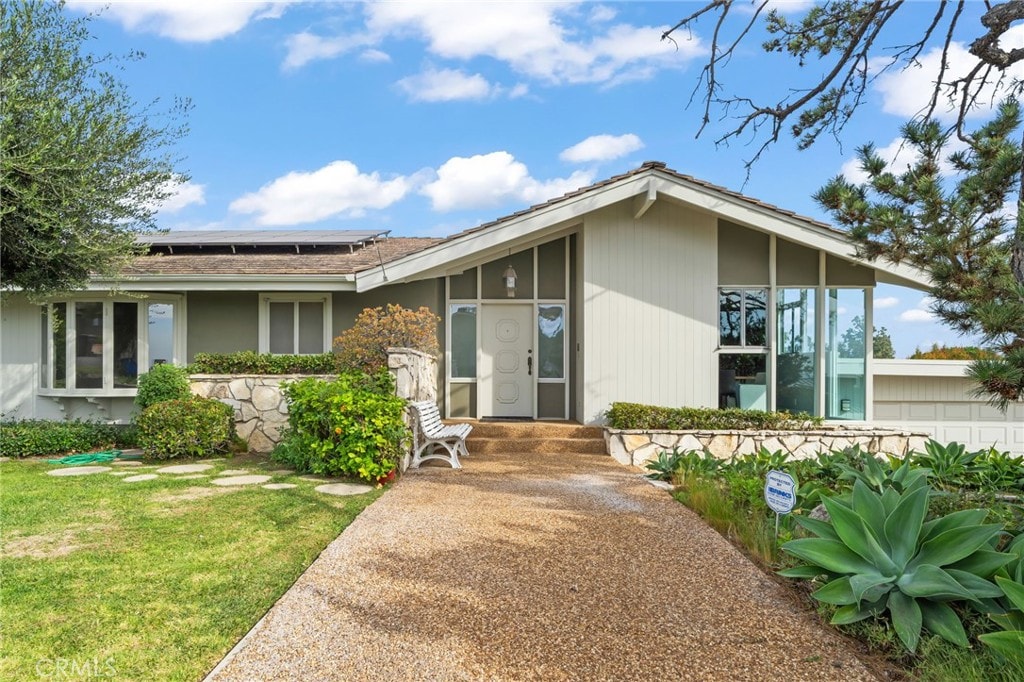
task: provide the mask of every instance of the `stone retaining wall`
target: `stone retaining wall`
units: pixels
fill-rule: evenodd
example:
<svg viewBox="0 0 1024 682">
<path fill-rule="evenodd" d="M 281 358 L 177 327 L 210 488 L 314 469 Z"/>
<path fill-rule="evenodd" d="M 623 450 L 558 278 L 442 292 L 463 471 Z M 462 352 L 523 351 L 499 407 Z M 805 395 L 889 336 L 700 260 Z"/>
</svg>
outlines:
<svg viewBox="0 0 1024 682">
<path fill-rule="evenodd" d="M 307 378 L 311 375 L 192 375 L 190 379 L 192 394 L 215 398 L 234 408 L 236 433 L 248 443 L 250 450 L 263 453 L 271 451 L 280 440 L 280 433 L 287 426 L 288 416 L 287 402 L 281 390 L 281 383 Z M 329 374 L 317 377 L 327 380 L 333 379 Z"/>
<path fill-rule="evenodd" d="M 757 452 L 762 446 L 772 452 L 783 450 L 794 459 L 814 458 L 819 453 L 842 449 L 856 445 L 866 452 L 876 453 L 881 452 L 901 456 L 910 451 L 923 450 L 929 434 L 898 430 L 864 428 L 836 427 L 810 431 L 653 431 L 605 429 L 606 450 L 616 461 L 626 465 L 642 466 L 662 451 L 670 451 L 676 446 L 682 451 L 705 450 L 722 459 Z"/>
<path fill-rule="evenodd" d="M 235 409 L 235 432 L 248 443 L 250 450 L 263 453 L 271 451 L 281 439 L 281 433 L 288 424 L 288 404 L 280 388 L 283 383 L 315 376 L 328 381 L 334 379 L 333 375 L 227 375 L 199 374 L 189 377 L 192 394 L 215 398 Z M 388 369 L 395 379 L 397 396 L 412 401 L 437 399 L 437 361 L 433 356 L 408 348 L 388 348 Z"/>
</svg>

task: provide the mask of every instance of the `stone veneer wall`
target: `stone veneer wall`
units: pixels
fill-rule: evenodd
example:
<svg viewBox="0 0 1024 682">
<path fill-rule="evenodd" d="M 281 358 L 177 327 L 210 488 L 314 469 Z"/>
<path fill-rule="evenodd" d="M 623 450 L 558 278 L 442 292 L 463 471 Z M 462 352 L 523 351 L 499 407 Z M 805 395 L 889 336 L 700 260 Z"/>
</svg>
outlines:
<svg viewBox="0 0 1024 682">
<path fill-rule="evenodd" d="M 248 443 L 250 450 L 257 452 L 270 452 L 281 439 L 281 431 L 287 426 L 288 416 L 287 402 L 281 390 L 282 383 L 306 378 L 310 375 L 223 375 L 199 374 L 190 376 L 192 394 L 215 398 L 234 408 L 236 433 Z M 329 381 L 333 376 L 323 375 L 318 377 Z"/>
<path fill-rule="evenodd" d="M 189 377 L 192 394 L 217 399 L 235 409 L 235 426 L 237 434 L 248 443 L 250 450 L 257 452 L 270 452 L 281 439 L 281 432 L 288 424 L 288 404 L 280 388 L 283 383 L 307 378 L 311 375 L 225 375 L 200 374 Z M 409 401 L 437 400 L 437 360 L 432 356 L 413 349 L 393 348 L 388 350 L 388 367 L 396 382 L 396 395 Z M 318 378 L 330 380 L 334 377 L 330 375 L 319 375 Z"/>
<path fill-rule="evenodd" d="M 929 438 L 928 434 L 900 430 L 840 427 L 803 431 L 653 431 L 604 429 L 607 453 L 622 464 L 640 466 L 657 457 L 657 453 L 678 447 L 682 451 L 701 451 L 706 449 L 714 456 L 725 459 L 758 451 L 762 446 L 772 452 L 783 450 L 794 459 L 811 458 L 822 452 L 839 450 L 856 445 L 866 452 L 876 453 L 881 452 L 901 456 L 910 451 L 922 451 Z"/>
</svg>

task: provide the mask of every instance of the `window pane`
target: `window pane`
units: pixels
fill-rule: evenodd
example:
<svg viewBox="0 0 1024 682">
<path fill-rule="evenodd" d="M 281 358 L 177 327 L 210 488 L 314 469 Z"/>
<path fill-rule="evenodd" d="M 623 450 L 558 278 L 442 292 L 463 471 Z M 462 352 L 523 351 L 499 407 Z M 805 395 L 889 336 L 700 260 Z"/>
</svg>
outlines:
<svg viewBox="0 0 1024 682">
<path fill-rule="evenodd" d="M 826 418 L 837 419 L 862 420 L 866 418 L 865 402 L 866 376 L 866 337 L 864 304 L 865 289 L 828 289 L 828 330 L 826 352 Z"/>
<path fill-rule="evenodd" d="M 80 389 L 103 388 L 103 352 L 104 348 L 103 317 L 103 304 L 99 302 L 75 303 L 75 326 L 76 330 L 75 347 L 75 386 Z"/>
<path fill-rule="evenodd" d="M 719 408 L 737 407 L 745 409 L 767 410 L 767 354 L 731 354 L 721 353 L 719 357 Z"/>
<path fill-rule="evenodd" d="M 737 346 L 741 344 L 741 295 L 742 291 L 730 290 L 721 290 L 720 294 L 719 307 L 720 329 L 720 346 Z"/>
<path fill-rule="evenodd" d="M 565 305 L 543 305 L 538 307 L 538 378 L 546 378 L 559 379 L 564 378 L 564 337 Z"/>
<path fill-rule="evenodd" d="M 324 304 L 320 302 L 299 302 L 299 354 L 316 354 L 324 352 Z"/>
<path fill-rule="evenodd" d="M 269 352 L 280 354 L 290 354 L 294 352 L 294 321 L 295 314 L 293 302 L 270 302 L 269 307 Z"/>
<path fill-rule="evenodd" d="M 451 306 L 451 377 L 476 379 L 476 305 L 455 304 Z"/>
<path fill-rule="evenodd" d="M 794 412 L 801 411 L 815 414 L 816 353 L 815 348 L 815 291 L 811 289 L 780 289 L 778 293 L 777 311 L 778 317 L 778 344 L 776 390 L 777 409 Z"/>
<path fill-rule="evenodd" d="M 149 303 L 147 319 L 149 336 L 148 348 L 149 352 L 149 369 L 157 364 L 174 363 L 174 305 L 169 303 Z"/>
<path fill-rule="evenodd" d="M 114 302 L 114 311 L 113 331 L 114 359 L 114 388 L 131 388 L 136 386 L 138 371 L 138 355 L 137 351 L 138 331 L 138 304 L 131 302 Z"/>
<path fill-rule="evenodd" d="M 49 345 L 50 333 L 48 313 L 49 307 L 47 305 L 40 306 L 41 314 L 40 375 L 40 388 L 49 388 L 50 375 L 49 372 L 50 367 L 49 362 Z"/>
<path fill-rule="evenodd" d="M 767 334 L 766 314 L 767 298 L 767 290 L 761 289 L 754 289 L 744 291 L 744 312 L 746 328 L 745 345 L 750 346 L 766 346 Z"/>
<path fill-rule="evenodd" d="M 52 339 L 54 363 L 54 375 L 53 388 L 66 388 L 67 364 L 66 352 L 67 346 L 66 342 L 67 326 L 67 303 L 62 302 L 53 304 L 52 309 L 53 326 Z"/>
<path fill-rule="evenodd" d="M 565 239 L 560 239 L 538 246 L 538 298 L 545 299 L 566 299 L 565 287 L 566 283 L 565 272 L 566 261 L 565 256 Z"/>
</svg>

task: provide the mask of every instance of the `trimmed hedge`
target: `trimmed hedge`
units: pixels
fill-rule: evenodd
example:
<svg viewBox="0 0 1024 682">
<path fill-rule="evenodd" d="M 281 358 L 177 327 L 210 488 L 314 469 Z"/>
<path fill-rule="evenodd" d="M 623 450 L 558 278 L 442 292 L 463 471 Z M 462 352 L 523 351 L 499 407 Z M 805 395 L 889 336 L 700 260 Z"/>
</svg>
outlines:
<svg viewBox="0 0 1024 682">
<path fill-rule="evenodd" d="M 151 370 L 139 376 L 137 394 L 134 401 L 137 408 L 141 411 L 156 403 L 178 399 L 187 399 L 191 394 L 187 368 L 167 364 L 160 364 L 154 366 Z"/>
<path fill-rule="evenodd" d="M 83 453 L 112 448 L 133 448 L 137 446 L 137 431 L 134 425 L 107 424 L 98 422 L 30 420 L 0 422 L 0 455 L 12 457 L 46 456 Z"/>
<path fill-rule="evenodd" d="M 338 360 L 332 352 L 312 355 L 278 355 L 267 353 L 262 354 L 251 351 L 243 351 L 229 354 L 197 353 L 193 362 L 189 367 L 190 373 L 213 374 L 244 374 L 267 375 L 300 374 L 335 374 L 338 370 Z"/>
<path fill-rule="evenodd" d="M 823 419 L 801 412 L 793 414 L 788 412 L 768 412 L 756 410 L 700 408 L 672 408 L 621 402 L 614 402 L 606 414 L 610 427 L 618 429 L 651 430 L 800 430 L 821 426 Z"/>
<path fill-rule="evenodd" d="M 154 404 L 145 409 L 137 419 L 140 445 L 144 450 L 146 456 L 157 459 L 170 459 L 180 457 L 203 457 L 229 450 L 234 432 L 234 409 L 216 399 L 193 396 L 182 400 L 170 400 Z"/>
</svg>

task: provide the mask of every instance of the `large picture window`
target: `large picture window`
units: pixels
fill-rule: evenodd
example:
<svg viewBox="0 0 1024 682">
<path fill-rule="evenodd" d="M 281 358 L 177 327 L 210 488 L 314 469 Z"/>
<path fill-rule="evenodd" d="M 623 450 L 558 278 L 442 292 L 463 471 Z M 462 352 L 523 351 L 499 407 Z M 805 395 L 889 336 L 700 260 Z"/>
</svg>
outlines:
<svg viewBox="0 0 1024 682">
<path fill-rule="evenodd" d="M 331 294 L 262 294 L 261 299 L 259 329 L 259 350 L 263 353 L 286 354 L 317 354 L 329 351 L 331 346 Z"/>
<path fill-rule="evenodd" d="M 45 393 L 97 395 L 134 395 L 139 374 L 146 371 L 155 364 L 180 362 L 184 355 L 182 331 L 175 326 L 175 310 L 180 305 L 180 299 L 155 301 L 126 300 L 116 301 L 75 300 L 54 302 L 42 307 L 40 386 Z"/>
</svg>

